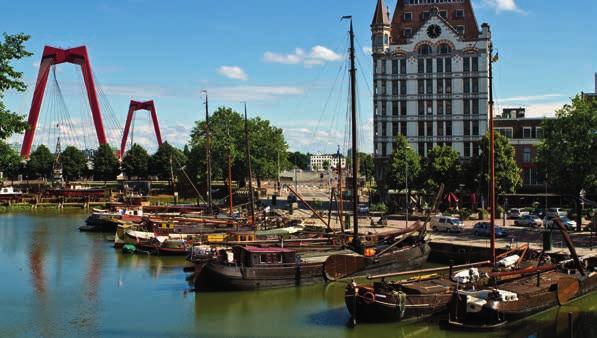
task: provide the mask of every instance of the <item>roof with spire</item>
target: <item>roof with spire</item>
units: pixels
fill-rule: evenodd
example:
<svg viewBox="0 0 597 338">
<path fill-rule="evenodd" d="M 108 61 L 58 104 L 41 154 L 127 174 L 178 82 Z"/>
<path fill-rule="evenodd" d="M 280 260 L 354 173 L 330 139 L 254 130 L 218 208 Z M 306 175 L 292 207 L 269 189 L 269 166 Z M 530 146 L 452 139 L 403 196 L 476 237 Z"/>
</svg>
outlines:
<svg viewBox="0 0 597 338">
<path fill-rule="evenodd" d="M 387 8 L 384 2 L 384 0 L 377 0 L 377 4 L 371 25 L 390 25 L 390 22 Z"/>
<path fill-rule="evenodd" d="M 407 39 L 403 33 L 405 29 L 411 29 L 413 36 L 420 29 L 431 16 L 430 14 L 433 8 L 437 9 L 438 15 L 445 13 L 444 21 L 453 27 L 464 26 L 464 40 L 476 40 L 480 33 L 470 0 L 449 0 L 440 3 L 422 0 L 413 5 L 411 0 L 398 0 L 396 6 L 391 23 L 391 34 L 393 43 L 403 44 L 407 42 Z M 379 5 L 382 1 L 378 1 L 374 21 L 377 16 Z M 410 13 L 410 19 L 405 17 L 405 13 Z M 464 15 L 461 16 L 457 15 L 457 11 Z"/>
</svg>

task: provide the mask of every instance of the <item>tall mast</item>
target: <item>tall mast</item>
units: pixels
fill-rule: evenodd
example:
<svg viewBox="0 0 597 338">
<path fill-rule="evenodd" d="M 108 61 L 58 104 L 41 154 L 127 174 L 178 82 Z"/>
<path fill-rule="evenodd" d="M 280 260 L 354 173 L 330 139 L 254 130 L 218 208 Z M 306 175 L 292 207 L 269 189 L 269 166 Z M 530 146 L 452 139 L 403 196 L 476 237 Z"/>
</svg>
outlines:
<svg viewBox="0 0 597 338">
<path fill-rule="evenodd" d="M 338 160 L 337 164 L 338 170 L 338 196 L 337 200 L 338 208 L 338 217 L 340 225 L 341 233 L 344 234 L 343 207 L 342 184 L 342 172 L 341 159 L 340 146 L 338 146 L 337 154 Z"/>
<path fill-rule="evenodd" d="M 206 167 L 207 175 L 206 180 L 208 204 L 208 213 L 212 215 L 212 205 L 211 182 L 211 166 L 210 143 L 210 136 L 209 121 L 209 117 L 208 96 L 207 91 L 203 91 L 205 92 L 205 118 L 206 124 L 205 122 L 206 138 L 206 163 L 207 169 Z"/>
<path fill-rule="evenodd" d="M 229 210 L 231 216 L 233 213 L 233 209 L 232 188 L 232 179 L 231 148 L 231 143 L 228 124 L 227 123 L 226 129 L 228 141 L 228 178 L 229 200 Z"/>
<path fill-rule="evenodd" d="M 359 238 L 358 221 L 358 205 L 359 201 L 358 194 L 358 153 L 357 130 L 356 90 L 356 75 L 355 58 L 354 35 L 352 20 L 352 16 L 346 16 L 342 19 L 350 19 L 350 25 L 349 33 L 350 37 L 350 48 L 349 52 L 350 56 L 350 77 L 351 99 L 351 112 L 352 134 L 352 197 L 353 221 L 354 225 L 353 232 L 353 247 L 358 252 L 362 252 L 362 246 Z"/>
<path fill-rule="evenodd" d="M 495 177 L 495 166 L 494 143 L 494 137 L 493 100 L 493 83 L 492 85 L 493 77 L 492 73 L 493 51 L 493 47 L 491 41 L 489 41 L 489 51 L 488 55 L 489 67 L 489 71 L 488 75 L 489 79 L 489 99 L 488 103 L 489 115 L 490 143 L 490 205 L 491 209 L 490 214 L 491 243 L 492 263 L 495 267 L 496 262 L 495 239 L 495 219 L 496 199 L 495 184 L 496 186 Z"/>
<path fill-rule="evenodd" d="M 255 226 L 255 222 L 254 199 L 254 195 L 252 183 L 252 168 L 250 154 L 250 143 L 249 139 L 248 126 L 247 109 L 246 102 L 244 102 L 244 110 L 245 126 L 244 124 L 245 134 L 246 156 L 247 161 L 249 178 L 248 182 L 249 186 L 249 196 L 250 210 L 252 225 Z"/>
</svg>

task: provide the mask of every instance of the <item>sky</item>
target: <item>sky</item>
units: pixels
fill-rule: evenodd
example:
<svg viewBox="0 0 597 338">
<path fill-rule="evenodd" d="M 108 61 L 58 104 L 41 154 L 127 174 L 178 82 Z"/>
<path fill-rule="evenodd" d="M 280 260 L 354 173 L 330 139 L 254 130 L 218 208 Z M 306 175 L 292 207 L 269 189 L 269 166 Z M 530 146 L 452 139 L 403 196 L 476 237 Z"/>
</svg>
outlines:
<svg viewBox="0 0 597 338">
<path fill-rule="evenodd" d="M 240 1 L 174 0 L 168 1 L 146 0 L 34 1 L 8 1 L 2 5 L 0 31 L 10 33 L 23 32 L 32 36 L 25 46 L 34 56 L 14 63 L 30 87 L 25 93 L 9 92 L 5 98 L 7 106 L 14 111 L 27 115 L 44 44 L 67 49 L 86 44 L 94 73 L 102 92 L 102 108 L 105 119 L 112 121 L 113 129 L 124 124 L 130 100 L 155 100 L 164 139 L 178 146 L 186 144 L 194 122 L 204 118 L 203 89 L 209 93 L 210 111 L 225 105 L 242 112 L 242 101 L 247 102 L 249 116 L 267 119 L 282 129 L 291 150 L 307 152 L 335 152 L 338 146 L 347 148 L 347 77 L 346 73 L 347 23 L 339 20 L 342 15 L 353 15 L 357 45 L 360 148 L 366 151 L 372 151 L 372 114 L 370 36 L 370 25 L 377 0 L 264 0 Z M 496 108 L 524 106 L 530 116 L 549 116 L 578 92 L 593 92 L 597 58 L 596 27 L 597 0 L 579 0 L 572 2 L 529 0 L 472 0 L 478 23 L 488 22 L 491 26 L 494 44 L 501 58 L 494 68 Z M 92 143 L 93 136 L 78 69 L 69 64 L 57 65 L 56 75 L 74 128 L 63 132 L 79 142 Z M 156 147 L 152 126 L 146 113 L 140 112 L 135 119 L 134 140 L 152 150 Z M 49 125 L 57 109 L 47 93 L 39 123 Z M 385 2 L 392 12 L 396 1 L 390 0 Z M 21 143 L 22 136 L 15 136 L 13 141 Z"/>
</svg>

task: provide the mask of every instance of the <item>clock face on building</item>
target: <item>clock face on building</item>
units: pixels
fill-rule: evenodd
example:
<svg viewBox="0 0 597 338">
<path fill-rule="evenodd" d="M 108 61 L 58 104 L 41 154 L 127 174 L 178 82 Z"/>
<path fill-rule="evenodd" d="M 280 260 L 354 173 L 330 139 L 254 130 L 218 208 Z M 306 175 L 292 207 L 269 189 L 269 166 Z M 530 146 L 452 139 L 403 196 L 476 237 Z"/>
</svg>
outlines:
<svg viewBox="0 0 597 338">
<path fill-rule="evenodd" d="M 431 24 L 433 25 L 428 26 L 427 31 L 428 36 L 431 38 L 436 38 L 440 36 L 441 32 L 441 27 L 435 24 Z"/>
</svg>

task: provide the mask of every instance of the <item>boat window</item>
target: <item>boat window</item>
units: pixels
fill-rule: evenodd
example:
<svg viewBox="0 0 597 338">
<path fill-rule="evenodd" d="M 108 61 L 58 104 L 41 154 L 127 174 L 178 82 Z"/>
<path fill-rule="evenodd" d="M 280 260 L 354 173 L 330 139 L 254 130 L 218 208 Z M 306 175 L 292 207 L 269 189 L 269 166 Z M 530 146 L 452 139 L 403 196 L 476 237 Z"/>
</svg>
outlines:
<svg viewBox="0 0 597 338">
<path fill-rule="evenodd" d="M 277 262 L 279 263 L 283 263 L 283 256 L 281 254 L 277 254 L 276 257 Z"/>
</svg>

